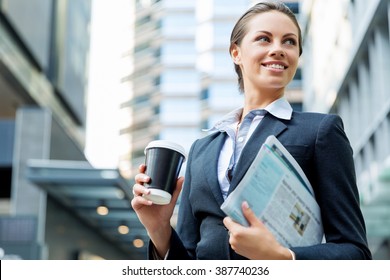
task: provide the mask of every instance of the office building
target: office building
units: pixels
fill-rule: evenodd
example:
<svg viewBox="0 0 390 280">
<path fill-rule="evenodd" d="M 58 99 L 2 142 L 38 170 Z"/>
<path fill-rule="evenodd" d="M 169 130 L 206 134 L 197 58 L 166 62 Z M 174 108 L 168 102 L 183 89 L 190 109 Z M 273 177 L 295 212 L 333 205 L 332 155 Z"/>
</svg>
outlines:
<svg viewBox="0 0 390 280">
<path fill-rule="evenodd" d="M 95 258 L 118 259 L 136 259 L 145 255 L 144 238 L 145 232 L 127 228 L 130 233 L 125 232 L 127 225 L 140 225 L 131 215 L 129 182 L 122 177 L 117 169 L 95 169 L 84 156 L 87 94 L 85 94 L 88 83 L 88 68 L 90 37 L 91 1 L 64 0 L 58 1 L 37 0 L 33 1 L 14 0 L 0 2 L 0 190 L 0 259 L 86 259 Z M 103 204 L 108 207 L 109 213 L 103 216 L 96 213 L 96 208 Z M 136 238 L 138 243 L 132 244 Z"/>
<path fill-rule="evenodd" d="M 369 245 L 375 259 L 390 259 L 390 253 L 389 239 L 390 235 L 390 95 L 387 89 L 387 80 L 390 76 L 390 59 L 388 54 L 390 50 L 389 27 L 390 1 L 386 0 L 369 1 L 359 0 L 335 0 L 331 1 L 317 0 L 304 0 L 302 3 L 301 18 L 303 25 L 305 42 L 303 51 L 304 69 L 303 78 L 304 100 L 304 110 L 339 114 L 343 119 L 346 133 L 350 140 L 354 153 L 354 158 L 362 209 L 366 222 Z"/>
</svg>

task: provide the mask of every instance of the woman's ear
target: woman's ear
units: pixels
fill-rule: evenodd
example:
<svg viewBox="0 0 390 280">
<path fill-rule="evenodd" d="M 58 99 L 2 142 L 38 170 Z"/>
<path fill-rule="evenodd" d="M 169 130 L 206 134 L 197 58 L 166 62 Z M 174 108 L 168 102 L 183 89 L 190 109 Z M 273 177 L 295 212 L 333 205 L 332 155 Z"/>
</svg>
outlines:
<svg viewBox="0 0 390 280">
<path fill-rule="evenodd" d="M 230 53 L 233 61 L 236 65 L 239 65 L 241 63 L 241 59 L 239 47 L 237 45 L 233 45 L 235 46 L 232 46 Z"/>
</svg>

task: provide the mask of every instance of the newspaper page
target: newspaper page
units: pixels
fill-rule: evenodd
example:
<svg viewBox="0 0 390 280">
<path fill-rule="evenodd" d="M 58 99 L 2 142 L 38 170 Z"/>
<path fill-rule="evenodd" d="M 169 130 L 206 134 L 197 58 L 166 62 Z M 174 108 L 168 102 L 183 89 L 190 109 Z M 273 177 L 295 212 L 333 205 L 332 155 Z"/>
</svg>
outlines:
<svg viewBox="0 0 390 280">
<path fill-rule="evenodd" d="M 241 206 L 243 201 L 247 201 L 250 207 L 256 215 L 267 227 L 281 244 L 287 247 L 302 246 L 307 246 L 316 244 L 320 244 L 323 238 L 323 230 L 320 212 L 320 209 L 315 199 L 313 190 L 307 178 L 299 165 L 278 140 L 274 136 L 270 136 L 262 146 L 258 154 L 242 180 L 237 187 L 227 198 L 220 208 L 235 221 L 248 227 L 248 223 L 243 215 Z"/>
</svg>

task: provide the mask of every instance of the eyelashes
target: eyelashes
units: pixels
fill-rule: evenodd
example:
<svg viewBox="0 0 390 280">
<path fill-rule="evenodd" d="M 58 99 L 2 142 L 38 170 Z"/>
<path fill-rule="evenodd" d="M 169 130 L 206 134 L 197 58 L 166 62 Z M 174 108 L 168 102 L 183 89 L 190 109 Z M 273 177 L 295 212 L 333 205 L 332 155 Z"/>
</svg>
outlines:
<svg viewBox="0 0 390 280">
<path fill-rule="evenodd" d="M 283 42 L 290 45 L 295 45 L 293 46 L 297 45 L 297 43 L 295 39 L 294 39 L 291 38 L 287 39 Z"/>
<path fill-rule="evenodd" d="M 263 42 L 270 42 L 270 41 L 269 37 L 265 36 L 261 36 L 257 38 L 256 37 L 256 41 Z"/>
<path fill-rule="evenodd" d="M 255 41 L 262 43 L 269 43 L 271 42 L 271 38 L 269 36 L 265 36 L 263 35 L 256 38 Z M 297 45 L 297 41 L 293 38 L 285 38 L 282 43 L 288 45 L 293 45 L 293 46 Z"/>
</svg>

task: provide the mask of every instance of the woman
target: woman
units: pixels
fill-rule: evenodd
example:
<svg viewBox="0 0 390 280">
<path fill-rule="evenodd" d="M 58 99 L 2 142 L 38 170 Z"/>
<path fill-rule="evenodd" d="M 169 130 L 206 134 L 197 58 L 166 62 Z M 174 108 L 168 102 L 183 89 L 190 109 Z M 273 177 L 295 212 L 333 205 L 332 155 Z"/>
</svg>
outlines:
<svg viewBox="0 0 390 280">
<path fill-rule="evenodd" d="M 144 173 L 146 167 L 142 164 L 133 189 L 135 196 L 131 203 L 150 237 L 149 256 L 155 258 L 182 259 L 372 259 L 367 245 L 364 222 L 360 209 L 351 148 L 344 131 L 341 119 L 335 115 L 293 112 L 291 106 L 283 97 L 286 86 L 294 78 L 302 48 L 302 41 L 300 28 L 294 15 L 283 3 L 259 3 L 248 10 L 237 22 L 231 34 L 230 52 L 238 77 L 239 89 L 244 95 L 243 107 L 230 113 L 211 129 L 213 133 L 194 142 L 189 153 L 185 178 L 179 178 L 171 203 L 166 206 L 154 205 L 141 196 L 149 191 L 142 185 L 150 179 Z M 219 209 L 224 200 L 237 185 L 268 135 L 275 135 L 299 163 L 314 188 L 316 198 L 321 210 L 326 243 L 304 247 L 284 248 L 253 213 L 246 202 L 242 202 L 242 211 L 249 223 L 249 227 L 240 226 Z M 179 210 L 177 231 L 170 226 L 170 220 L 176 202 L 184 182 Z"/>
</svg>

